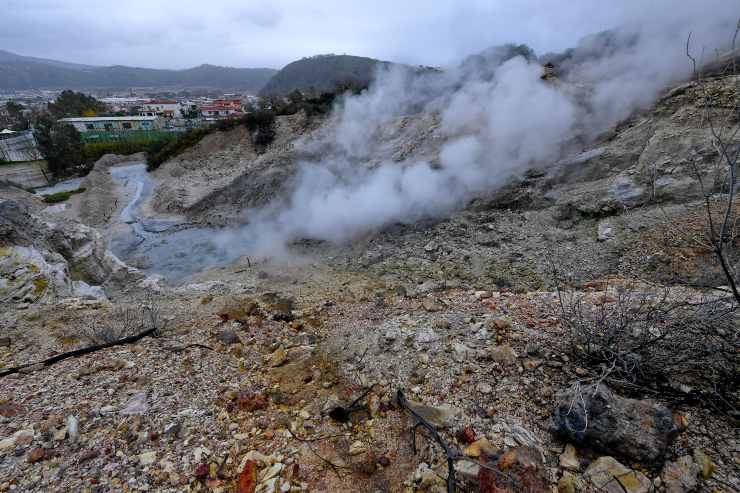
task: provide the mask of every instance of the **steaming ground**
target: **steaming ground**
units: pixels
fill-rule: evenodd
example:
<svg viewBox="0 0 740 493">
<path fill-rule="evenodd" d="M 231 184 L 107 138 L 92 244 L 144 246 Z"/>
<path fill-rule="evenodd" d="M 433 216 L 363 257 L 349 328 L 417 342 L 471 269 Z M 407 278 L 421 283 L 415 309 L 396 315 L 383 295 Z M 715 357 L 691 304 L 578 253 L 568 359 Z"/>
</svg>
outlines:
<svg viewBox="0 0 740 493">
<path fill-rule="evenodd" d="M 720 7 L 708 13 L 694 6 L 605 35 L 585 39 L 575 50 L 551 57 L 561 63 L 561 77 L 543 79 L 540 60 L 497 51 L 482 69 L 470 71 L 464 65 L 441 73 L 411 72 L 399 68 L 379 74 L 377 82 L 362 95 L 345 97 L 323 132 L 312 134 L 296 143 L 296 174 L 276 198 L 245 211 L 244 227 L 224 233 L 216 241 L 227 249 L 247 246 L 252 253 L 263 257 L 285 252 L 288 244 L 307 238 L 341 245 L 394 224 L 412 224 L 425 219 L 446 217 L 472 199 L 497 188 L 534 167 L 546 167 L 587 149 L 599 136 L 636 111 L 650 106 L 665 87 L 690 75 L 690 65 L 685 55 L 685 40 L 691 29 L 704 46 L 727 47 L 728 7 Z M 389 154 L 388 129 L 404 118 L 418 119 L 433 114 L 438 126 L 431 128 L 432 152 L 420 152 L 412 146 L 407 152 Z"/>
</svg>

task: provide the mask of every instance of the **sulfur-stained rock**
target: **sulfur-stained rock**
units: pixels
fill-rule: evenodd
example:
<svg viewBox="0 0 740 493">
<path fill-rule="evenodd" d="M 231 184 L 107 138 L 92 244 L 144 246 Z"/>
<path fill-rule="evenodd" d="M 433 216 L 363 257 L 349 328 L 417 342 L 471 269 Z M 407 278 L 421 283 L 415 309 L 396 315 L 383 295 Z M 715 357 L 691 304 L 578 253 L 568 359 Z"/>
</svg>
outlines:
<svg viewBox="0 0 740 493">
<path fill-rule="evenodd" d="M 587 469 L 584 476 L 598 489 L 610 493 L 648 493 L 651 488 L 651 481 L 640 472 L 631 470 L 614 459 L 613 457 L 606 456 L 598 459 L 592 463 Z"/>
</svg>

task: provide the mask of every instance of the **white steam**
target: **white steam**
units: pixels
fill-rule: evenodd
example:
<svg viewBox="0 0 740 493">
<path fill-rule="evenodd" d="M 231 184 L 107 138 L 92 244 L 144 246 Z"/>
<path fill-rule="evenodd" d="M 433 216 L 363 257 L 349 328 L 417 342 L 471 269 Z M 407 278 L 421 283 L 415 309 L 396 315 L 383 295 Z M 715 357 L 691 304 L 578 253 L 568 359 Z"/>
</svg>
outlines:
<svg viewBox="0 0 740 493">
<path fill-rule="evenodd" d="M 400 69 L 383 72 L 369 90 L 358 96 L 348 96 L 337 108 L 328 129 L 319 137 L 301 144 L 307 156 L 319 156 L 301 161 L 288 199 L 249 213 L 250 224 L 240 230 L 222 234 L 220 243 L 247 242 L 253 253 L 274 256 L 291 241 L 308 238 L 340 243 L 395 223 L 411 223 L 426 217 L 438 217 L 460 207 L 476 195 L 490 191 L 531 166 L 554 163 L 577 142 L 585 142 L 652 102 L 667 85 L 689 76 L 690 66 L 685 54 L 685 41 L 690 29 L 706 48 L 727 48 L 737 11 L 728 3 L 689 2 L 673 12 L 664 12 L 668 19 L 641 19 L 605 42 L 603 38 L 587 40 L 563 64 L 569 69 L 557 83 L 541 80 L 542 63 L 515 57 L 494 68 L 493 76 L 452 69 L 439 73 L 420 74 Z M 386 137 L 398 123 L 399 118 L 408 115 L 435 115 L 438 126 L 434 133 L 441 143 L 438 155 L 394 160 Z"/>
</svg>

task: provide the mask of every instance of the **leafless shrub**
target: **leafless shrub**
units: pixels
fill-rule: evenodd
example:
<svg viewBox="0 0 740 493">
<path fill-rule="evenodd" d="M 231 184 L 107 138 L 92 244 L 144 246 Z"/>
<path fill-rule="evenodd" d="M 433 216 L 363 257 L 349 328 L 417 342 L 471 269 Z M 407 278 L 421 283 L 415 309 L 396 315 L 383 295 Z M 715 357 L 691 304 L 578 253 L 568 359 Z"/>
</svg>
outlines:
<svg viewBox="0 0 740 493">
<path fill-rule="evenodd" d="M 117 306 L 104 320 L 99 314 L 89 318 L 82 331 L 82 336 L 92 344 L 107 344 L 154 329 L 153 337 L 161 336 L 166 327 L 167 322 L 162 315 L 160 304 L 153 298 L 149 298 L 149 300 L 132 307 Z"/>
<path fill-rule="evenodd" d="M 730 252 L 735 236 L 733 232 L 733 212 L 738 183 L 738 163 L 740 159 L 740 79 L 738 79 L 738 61 L 740 54 L 737 50 L 737 42 L 740 31 L 739 21 L 732 37 L 731 50 L 724 58 L 720 57 L 713 63 L 704 65 L 712 71 L 732 77 L 732 87 L 727 91 L 713 90 L 707 77 L 698 69 L 697 60 L 691 53 L 691 33 L 686 41 L 686 55 L 693 67 L 694 80 L 702 96 L 702 120 L 710 131 L 712 147 L 716 150 L 719 167 L 725 170 L 720 183 L 722 207 L 719 214 L 713 210 L 713 187 L 707 185 L 702 178 L 702 173 L 694 163 L 694 170 L 704 196 L 707 220 L 707 237 L 721 267 L 736 303 L 740 304 L 740 276 L 738 276 L 737 267 L 730 257 Z"/>
<path fill-rule="evenodd" d="M 598 379 L 636 388 L 647 389 L 663 394 L 687 397 L 710 397 L 731 407 L 732 395 L 738 389 L 737 372 L 740 362 L 740 340 L 736 326 L 738 320 L 737 305 L 732 297 L 723 297 L 699 295 L 687 290 L 665 288 L 660 290 L 633 286 L 607 288 L 597 293 L 558 290 L 559 317 L 562 326 L 568 331 L 574 354 L 587 366 L 600 368 Z"/>
</svg>

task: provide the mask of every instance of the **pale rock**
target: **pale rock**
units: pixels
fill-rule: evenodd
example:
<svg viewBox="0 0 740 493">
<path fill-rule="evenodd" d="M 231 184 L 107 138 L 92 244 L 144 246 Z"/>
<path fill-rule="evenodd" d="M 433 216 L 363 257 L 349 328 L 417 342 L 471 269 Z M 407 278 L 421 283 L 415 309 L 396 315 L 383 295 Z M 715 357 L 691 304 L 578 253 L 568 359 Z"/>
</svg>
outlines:
<svg viewBox="0 0 740 493">
<path fill-rule="evenodd" d="M 147 466 L 153 464 L 156 460 L 157 455 L 156 451 L 149 451 L 143 453 L 138 456 L 139 463 L 143 466 Z"/>
<path fill-rule="evenodd" d="M 484 382 L 480 382 L 477 386 L 477 390 L 482 393 L 485 394 L 490 394 L 493 390 L 492 386 L 489 384 Z"/>
<path fill-rule="evenodd" d="M 664 467 L 661 476 L 662 481 L 665 485 L 665 489 L 666 493 L 687 493 L 693 490 L 697 486 L 698 480 L 697 478 L 700 472 L 700 468 L 694 461 L 691 456 L 682 456 L 674 462 L 667 462 Z"/>
<path fill-rule="evenodd" d="M 640 472 L 629 469 L 614 459 L 613 457 L 606 456 L 598 459 L 590 464 L 585 473 L 585 477 L 588 478 L 595 487 L 608 493 L 648 493 L 652 486 L 651 481 Z"/>
<path fill-rule="evenodd" d="M 704 452 L 700 448 L 695 448 L 693 452 L 693 457 L 695 461 L 699 468 L 699 473 L 701 474 L 702 478 L 707 479 L 711 478 L 715 470 L 715 466 L 710 457 Z"/>
<path fill-rule="evenodd" d="M 350 445 L 349 449 L 349 453 L 352 457 L 353 456 L 359 455 L 367 451 L 367 448 L 365 444 L 361 441 L 355 441 Z"/>
<path fill-rule="evenodd" d="M 503 345 L 499 346 L 496 346 L 490 349 L 491 357 L 494 361 L 500 364 L 507 366 L 515 365 L 518 359 L 518 355 L 512 347 L 508 345 Z"/>
<path fill-rule="evenodd" d="M 267 456 L 255 450 L 252 450 L 247 453 L 242 462 L 243 462 L 239 469 L 242 470 L 247 461 L 254 461 L 263 465 L 268 465 L 274 462 L 270 456 Z"/>
<path fill-rule="evenodd" d="M 134 394 L 124 407 L 119 413 L 125 415 L 142 415 L 147 413 L 149 408 L 147 401 L 146 392 L 139 392 L 141 393 Z"/>
<path fill-rule="evenodd" d="M 284 467 L 282 463 L 278 462 L 267 468 L 260 471 L 258 478 L 260 482 L 265 482 L 270 480 L 279 476 Z"/>
<path fill-rule="evenodd" d="M 408 401 L 409 407 L 426 420 L 437 427 L 442 428 L 448 427 L 454 425 L 458 420 L 462 414 L 461 410 L 452 406 L 447 405 L 429 406 L 419 403 Z"/>
<path fill-rule="evenodd" d="M 0 441 L 0 451 L 6 451 L 11 450 L 15 448 L 15 439 L 11 437 L 12 438 L 8 438 L 1 440 Z"/>
<path fill-rule="evenodd" d="M 287 353 L 283 347 L 280 347 L 272 353 L 269 357 L 269 363 L 271 367 L 278 367 L 286 363 L 288 358 Z"/>
<path fill-rule="evenodd" d="M 70 442 L 74 443 L 78 441 L 80 437 L 79 430 L 79 423 L 77 418 L 70 414 L 67 418 L 67 434 Z"/>
<path fill-rule="evenodd" d="M 598 223 L 597 239 L 601 242 L 607 241 L 613 237 L 613 230 L 609 222 L 605 220 L 603 220 Z"/>
<path fill-rule="evenodd" d="M 580 471 L 580 464 L 575 447 L 571 444 L 567 444 L 563 453 L 559 457 L 559 464 L 561 468 L 566 469 L 572 471 Z"/>
<path fill-rule="evenodd" d="M 452 348 L 453 350 L 453 358 L 455 361 L 460 363 L 466 360 L 470 351 L 470 349 L 465 345 L 461 343 L 455 343 Z"/>
<path fill-rule="evenodd" d="M 426 344 L 434 342 L 440 339 L 440 337 L 432 328 L 426 327 L 416 331 L 414 336 L 415 342 L 421 344 Z"/>
</svg>

